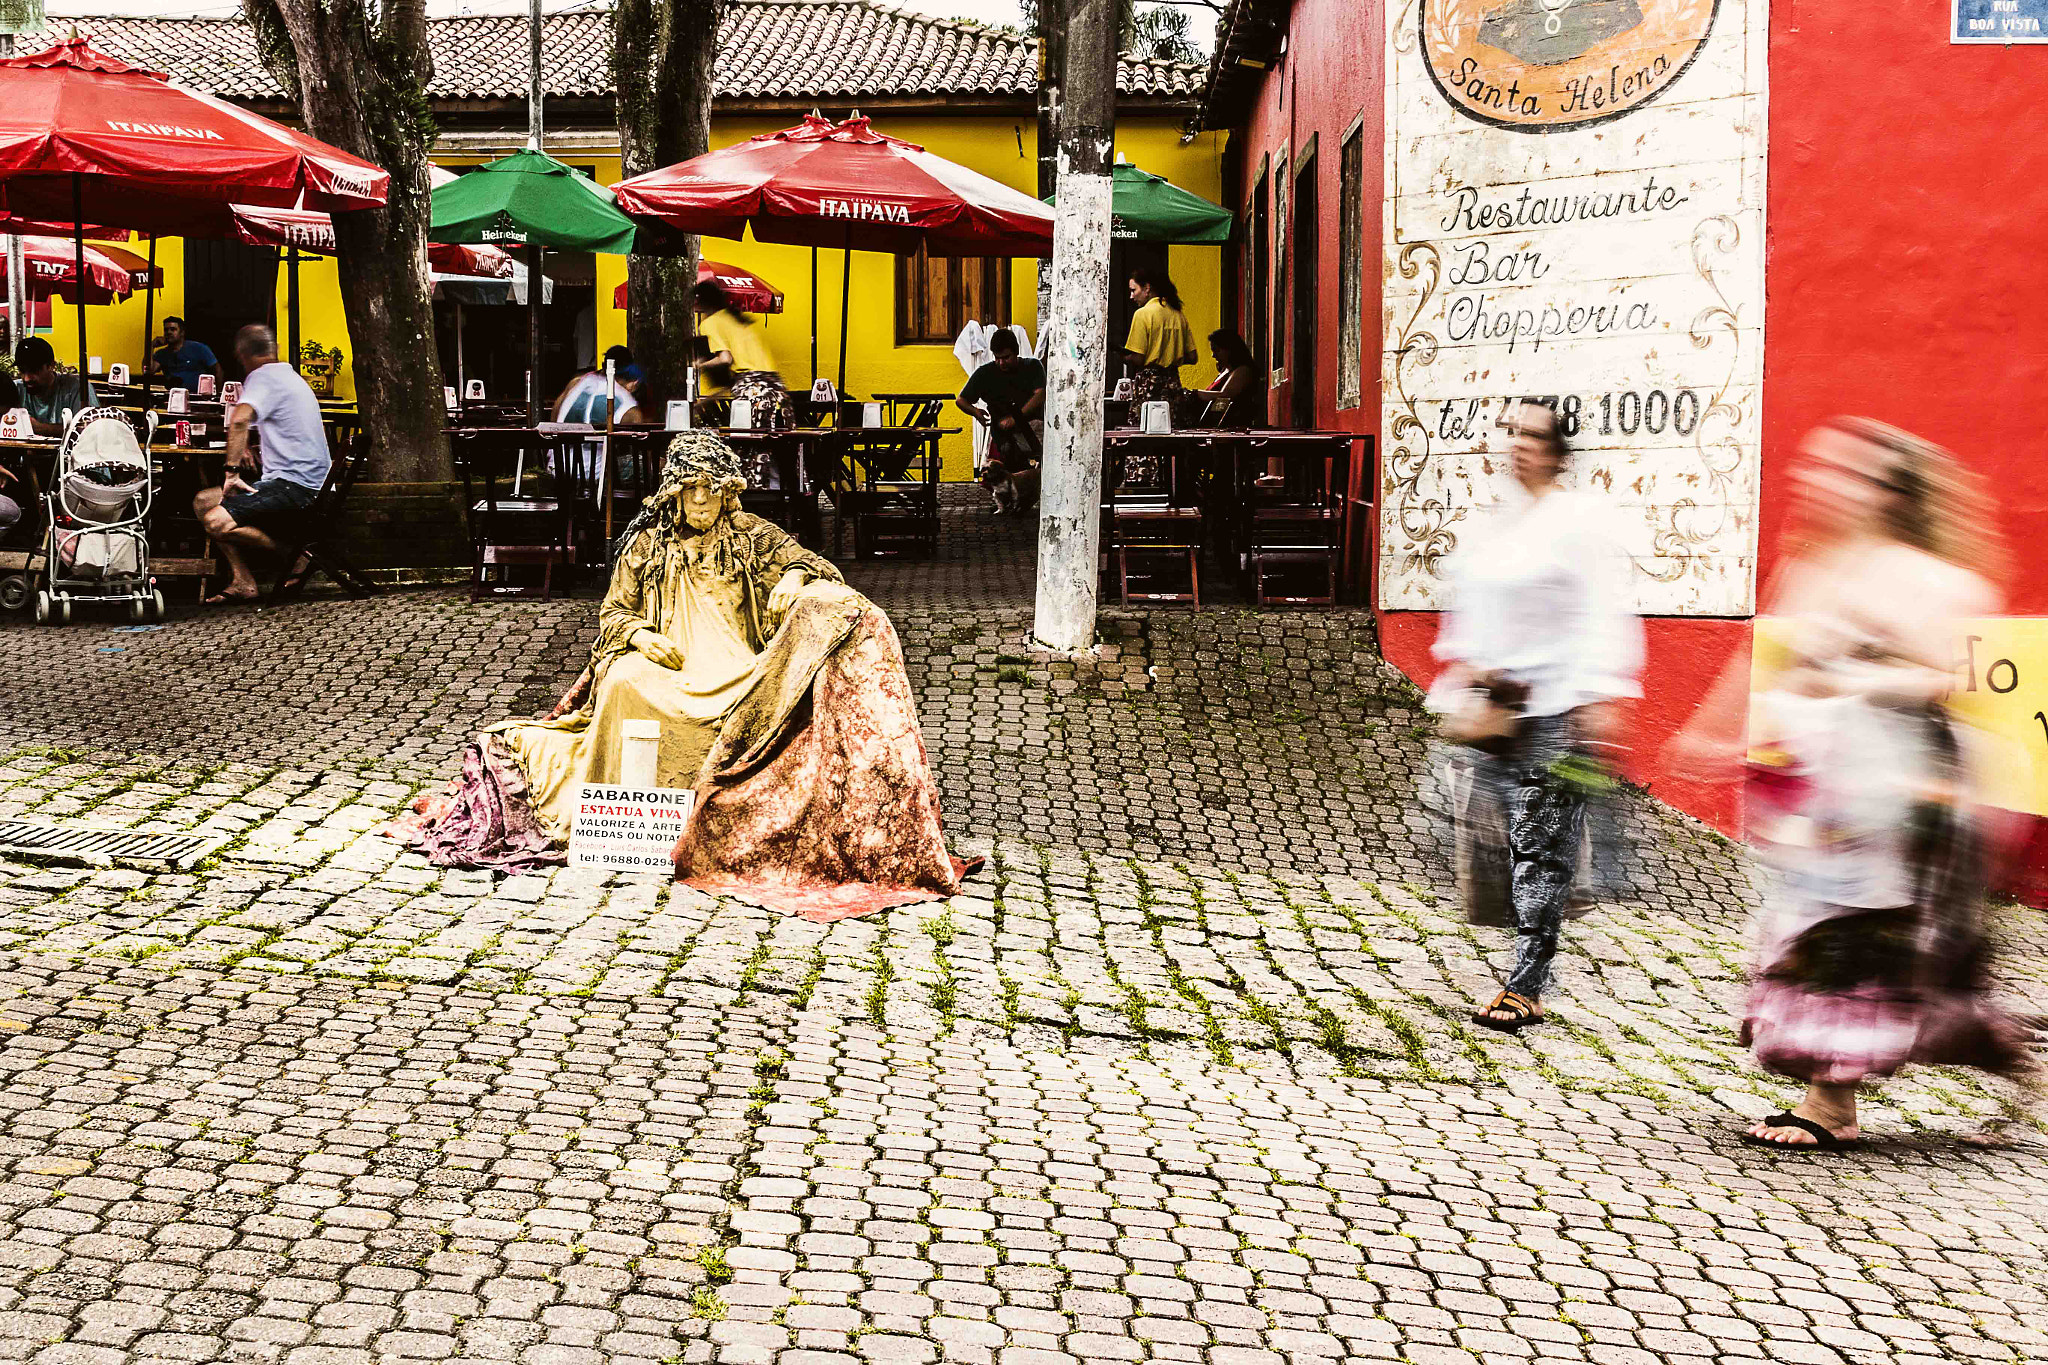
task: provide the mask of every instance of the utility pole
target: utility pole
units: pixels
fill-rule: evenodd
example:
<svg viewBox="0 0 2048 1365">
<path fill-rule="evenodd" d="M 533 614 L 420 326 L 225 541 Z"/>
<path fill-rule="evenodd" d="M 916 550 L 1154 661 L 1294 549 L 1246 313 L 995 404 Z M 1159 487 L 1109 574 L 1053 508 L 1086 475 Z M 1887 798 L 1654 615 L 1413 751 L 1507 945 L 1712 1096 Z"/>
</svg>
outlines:
<svg viewBox="0 0 2048 1365">
<path fill-rule="evenodd" d="M 1043 200 L 1051 200 L 1057 193 L 1057 157 L 1060 85 L 1065 47 L 1064 36 L 1066 0 L 1037 0 L 1036 15 L 1039 40 L 1039 85 L 1037 95 L 1037 196 Z M 1037 273 L 1037 317 L 1042 337 L 1051 316 L 1051 270 L 1049 265 L 1041 265 Z"/>
<path fill-rule="evenodd" d="M 528 273 L 529 357 L 528 381 L 530 421 L 537 425 L 540 419 L 542 380 L 542 302 L 544 295 L 541 247 L 529 239 L 524 251 Z M 529 13 L 529 147 L 538 153 L 543 147 L 542 14 L 542 0 L 530 0 Z"/>
<path fill-rule="evenodd" d="M 1041 330 L 1051 334 L 1034 637 L 1042 646 L 1070 655 L 1093 648 L 1096 622 L 1103 458 L 1103 397 L 1107 370 L 1109 265 L 1119 28 L 1117 0 L 1066 0 L 1058 109 L 1057 191 L 1050 317 L 1041 317 Z"/>
<path fill-rule="evenodd" d="M 7 351 L 10 355 L 28 331 L 23 321 L 25 309 L 30 307 L 24 276 L 25 263 L 23 248 L 19 235 L 5 234 L 4 244 L 7 279 L 7 314 L 8 320 Z M 15 56 L 16 39 L 13 31 L 0 32 L 0 58 Z"/>
</svg>

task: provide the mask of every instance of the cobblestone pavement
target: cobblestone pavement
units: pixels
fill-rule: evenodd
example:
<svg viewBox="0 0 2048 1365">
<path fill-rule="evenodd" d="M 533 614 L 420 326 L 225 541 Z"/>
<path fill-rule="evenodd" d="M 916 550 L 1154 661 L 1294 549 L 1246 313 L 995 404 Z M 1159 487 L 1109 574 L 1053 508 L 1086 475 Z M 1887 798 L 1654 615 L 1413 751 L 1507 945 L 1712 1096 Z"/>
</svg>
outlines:
<svg viewBox="0 0 2048 1365">
<path fill-rule="evenodd" d="M 189 874 L 0 863 L 0 1358 L 62 1362 L 729 1361 L 744 1365 L 1335 1364 L 2032 1361 L 2048 1358 L 2048 1168 L 2038 1136 L 2005 1153 L 1955 1143 L 1994 1103 L 1966 1073 L 1916 1071 L 1868 1101 L 1873 1148 L 1849 1158 L 1755 1152 L 1734 1133 L 1787 1098 L 1734 1044 L 1747 878 L 1730 847 L 1672 818 L 1643 821 L 1634 899 L 1568 927 L 1550 1026 L 1506 1039 L 1462 1022 L 1506 961 L 1507 941 L 1454 915 L 1411 791 L 1422 748 L 1413 694 L 1377 664 L 1364 614 L 1112 613 L 1102 659 L 1078 670 L 1029 651 L 1029 526 L 953 514 L 941 564 L 860 566 L 853 579 L 889 607 L 903 637 L 956 839 L 992 862 L 955 900 L 823 927 L 637 876 L 441 874 L 373 832 L 419 788 L 444 776 L 477 720 L 541 707 L 576 668 L 590 602 L 467 604 L 440 592 L 176 621 L 166 631 L 0 626 L 0 656 L 18 686 L 0 730 L 0 814 L 218 834 L 224 847 Z M 2001 912 L 2011 989 L 2038 999 L 2048 931 L 2037 911 Z"/>
</svg>

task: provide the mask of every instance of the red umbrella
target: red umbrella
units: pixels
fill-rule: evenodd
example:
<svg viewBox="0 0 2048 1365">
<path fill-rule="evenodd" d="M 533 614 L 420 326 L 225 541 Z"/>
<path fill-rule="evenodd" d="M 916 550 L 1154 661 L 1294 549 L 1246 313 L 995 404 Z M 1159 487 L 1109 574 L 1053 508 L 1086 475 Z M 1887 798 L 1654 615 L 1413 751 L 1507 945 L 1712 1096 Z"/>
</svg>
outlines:
<svg viewBox="0 0 2048 1365">
<path fill-rule="evenodd" d="M 752 313 L 781 313 L 785 297 L 757 274 L 727 264 L 699 258 L 698 283 L 713 281 L 723 286 L 734 305 L 744 311 Z M 614 291 L 614 307 L 625 309 L 628 303 L 628 284 L 623 280 Z"/>
<path fill-rule="evenodd" d="M 231 207 L 234 236 L 245 243 L 324 255 L 335 254 L 336 242 L 331 215 L 315 211 L 236 205 Z M 495 246 L 432 243 L 428 248 L 430 269 L 437 273 L 505 279 L 512 275 L 512 256 Z"/>
<path fill-rule="evenodd" d="M 908 253 L 923 245 L 930 255 L 1051 255 L 1053 212 L 1031 196 L 924 150 L 921 146 L 876 132 L 860 115 L 835 124 L 812 114 L 799 125 L 623 181 L 613 187 L 621 209 L 693 233 L 737 239 L 748 224 L 761 241 Z"/>
<path fill-rule="evenodd" d="M 925 151 L 921 146 L 879 133 L 859 114 L 837 125 L 814 114 L 792 127 L 620 182 L 613 187 L 621 209 L 687 232 L 738 239 L 749 225 L 758 241 L 842 247 L 850 258 L 843 274 L 840 385 L 845 383 L 846 326 L 852 248 L 908 254 L 922 246 L 931 255 L 1009 255 L 1049 257 L 1052 252 L 1052 209 L 1027 194 Z"/>
<path fill-rule="evenodd" d="M 85 38 L 75 36 L 41 53 L 1 60 L 8 98 L 0 104 L 0 190 L 9 213 L 56 222 L 96 222 L 168 233 L 216 218 L 222 201 L 336 211 L 385 203 L 389 178 L 384 170 L 303 134 L 94 50 Z"/>
<path fill-rule="evenodd" d="M 127 296 L 136 288 L 161 287 L 161 271 L 153 271 L 146 260 L 132 253 L 100 242 L 84 249 L 86 303 L 99 305 Z M 22 236 L 27 295 L 37 300 L 57 296 L 70 303 L 78 286 L 79 270 L 72 241 L 49 236 Z M 0 255 L 0 283 L 5 281 L 6 261 Z"/>
<path fill-rule="evenodd" d="M 239 203 L 343 211 L 380 205 L 388 199 L 389 175 L 382 169 L 303 134 L 104 54 L 76 35 L 39 54 L 0 60 L 8 98 L 0 102 L 0 205 L 9 215 L 77 225 L 96 223 L 166 234 L 220 235 L 223 203 Z M 86 364 L 83 294 L 78 300 L 80 368 Z M 83 230 L 73 227 L 74 252 L 83 274 Z"/>
</svg>

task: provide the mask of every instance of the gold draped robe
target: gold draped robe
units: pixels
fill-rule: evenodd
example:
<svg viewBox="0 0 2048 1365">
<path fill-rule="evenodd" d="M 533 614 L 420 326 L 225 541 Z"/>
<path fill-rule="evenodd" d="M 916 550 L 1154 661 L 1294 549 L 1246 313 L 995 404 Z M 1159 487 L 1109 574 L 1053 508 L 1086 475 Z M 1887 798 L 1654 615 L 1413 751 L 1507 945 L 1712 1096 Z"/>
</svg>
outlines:
<svg viewBox="0 0 2048 1365">
<path fill-rule="evenodd" d="M 567 839 L 579 783 L 617 783 L 624 723 L 648 718 L 662 725 L 657 780 L 661 786 L 696 787 L 715 744 L 766 737 L 785 728 L 818 666 L 869 604 L 844 584 L 834 564 L 805 550 L 773 523 L 734 510 L 702 535 L 680 535 L 660 527 L 642 532 L 622 552 L 599 616 L 599 635 L 591 653 L 592 687 L 581 708 L 549 721 L 509 721 L 488 728 L 511 750 L 525 776 L 534 813 L 556 843 Z M 668 669 L 634 650 L 629 642 L 643 628 L 672 639 L 685 658 L 681 669 Z M 769 596 L 792 568 L 808 578 L 786 615 L 805 628 L 782 631 L 783 618 L 770 615 Z M 762 735 L 734 736 L 724 733 L 743 699 L 749 701 L 735 721 Z"/>
</svg>

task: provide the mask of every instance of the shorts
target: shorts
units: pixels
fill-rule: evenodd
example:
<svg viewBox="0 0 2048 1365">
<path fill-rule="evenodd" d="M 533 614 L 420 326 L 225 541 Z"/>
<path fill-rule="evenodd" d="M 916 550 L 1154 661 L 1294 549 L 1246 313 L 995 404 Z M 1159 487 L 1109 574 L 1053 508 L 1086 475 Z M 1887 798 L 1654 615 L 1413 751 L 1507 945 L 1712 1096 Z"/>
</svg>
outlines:
<svg viewBox="0 0 2048 1365">
<path fill-rule="evenodd" d="M 220 506 L 238 526 L 252 528 L 276 536 L 294 536 L 303 529 L 306 514 L 317 497 L 317 492 L 287 479 L 272 478 L 259 480 L 250 491 L 231 493 L 223 497 Z"/>
</svg>

